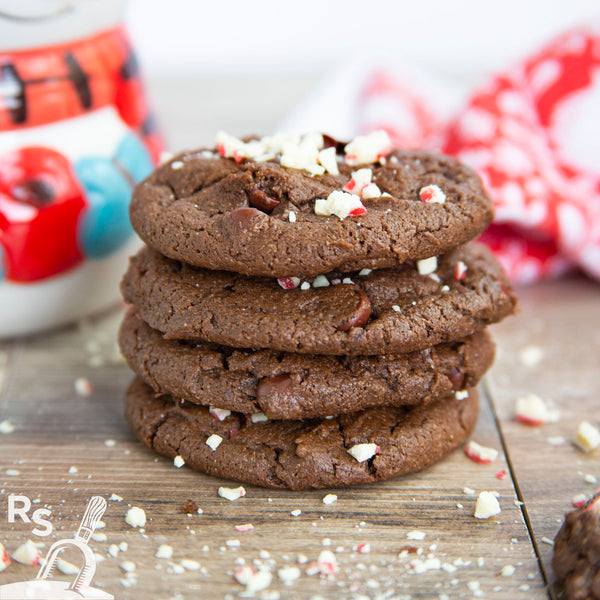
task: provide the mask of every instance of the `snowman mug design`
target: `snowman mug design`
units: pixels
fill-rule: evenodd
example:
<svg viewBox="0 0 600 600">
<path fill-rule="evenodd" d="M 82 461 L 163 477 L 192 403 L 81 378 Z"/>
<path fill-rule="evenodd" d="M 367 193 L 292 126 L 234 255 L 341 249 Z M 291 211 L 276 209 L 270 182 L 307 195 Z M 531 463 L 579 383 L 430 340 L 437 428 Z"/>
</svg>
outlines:
<svg viewBox="0 0 600 600">
<path fill-rule="evenodd" d="M 161 141 L 143 94 L 136 58 L 124 28 L 118 23 L 76 40 L 56 41 L 48 46 L 0 51 L 0 337 L 23 334 L 68 322 L 106 307 L 118 300 L 118 283 L 128 257 L 137 245 L 127 216 L 132 187 L 151 172 L 161 151 Z M 85 13 L 87 3 L 72 2 L 74 14 Z M 73 18 L 61 13 L 56 19 Z M 112 0 L 112 10 L 121 4 Z M 0 10 L 0 26 L 5 17 Z"/>
</svg>

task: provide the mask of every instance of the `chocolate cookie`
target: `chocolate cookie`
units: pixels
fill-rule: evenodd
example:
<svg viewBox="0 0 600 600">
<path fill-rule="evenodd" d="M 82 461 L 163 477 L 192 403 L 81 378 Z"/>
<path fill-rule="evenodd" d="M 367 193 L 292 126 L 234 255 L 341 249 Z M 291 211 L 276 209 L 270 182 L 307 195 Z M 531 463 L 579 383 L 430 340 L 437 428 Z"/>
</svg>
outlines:
<svg viewBox="0 0 600 600">
<path fill-rule="evenodd" d="M 439 259 L 436 272 L 431 275 L 422 275 L 413 263 L 371 272 L 365 275 L 354 273 L 338 285 L 329 285 L 341 280 L 334 274 L 298 285 L 295 289 L 283 289 L 276 279 L 252 277 L 226 272 L 195 268 L 166 258 L 147 248 L 142 249 L 132 260 L 121 286 L 125 300 L 134 304 L 142 319 L 169 338 L 202 340 L 240 348 L 265 348 L 296 353 L 348 355 L 399 354 L 427 348 L 445 342 L 460 340 L 511 313 L 516 303 L 506 277 L 490 251 L 480 244 L 472 243 L 451 252 Z"/>
<path fill-rule="evenodd" d="M 190 467 L 212 475 L 272 488 L 303 489 L 346 486 L 373 482 L 420 470 L 439 460 L 462 443 L 474 428 L 478 411 L 477 391 L 471 390 L 467 398 L 460 401 L 451 396 L 427 406 L 410 409 L 385 407 L 368 409 L 357 413 L 322 419 L 266 421 L 254 423 L 239 413 L 233 413 L 221 421 L 212 416 L 207 408 L 183 402 L 176 403 L 168 396 L 158 396 L 137 377 L 128 389 L 125 399 L 125 415 L 136 436 L 149 447 L 169 457 L 181 456 Z"/>
<path fill-rule="evenodd" d="M 600 491 L 582 506 L 567 514 L 564 522 L 554 541 L 554 551 L 552 566 L 558 582 L 564 591 L 564 595 L 559 596 L 565 600 L 600 600 Z"/>
<path fill-rule="evenodd" d="M 134 190 L 130 211 L 133 227 L 147 244 L 164 255 L 192 265 L 267 277 L 314 276 L 337 270 L 344 272 L 361 269 L 391 267 L 410 259 L 420 259 L 439 255 L 476 237 L 492 220 L 492 204 L 475 172 L 451 158 L 431 153 L 394 150 L 373 164 L 349 166 L 341 155 L 333 161 L 339 174 L 314 175 L 302 169 L 282 166 L 282 157 L 278 155 L 252 159 L 233 154 L 239 161 L 221 157 L 215 152 L 201 150 L 181 154 L 162 166 Z M 332 192 L 358 187 L 353 182 L 352 174 L 360 166 L 371 169 L 370 181 L 374 184 L 358 203 L 364 207 L 343 218 L 335 215 L 315 214 L 317 199 L 326 200 Z M 436 185 L 441 193 L 433 196 L 422 190 Z M 336 144 L 342 155 L 344 145 Z"/>
<path fill-rule="evenodd" d="M 408 354 L 356 357 L 303 355 L 266 350 L 240 350 L 212 344 L 167 340 L 130 311 L 122 324 L 119 339 L 121 349 L 131 368 L 155 391 L 194 403 L 213 406 L 247 414 L 263 412 L 269 419 L 300 419 L 354 412 L 371 407 L 424 405 L 458 390 L 474 386 L 493 361 L 494 346 L 486 332 L 480 332 L 460 342 L 439 345 L 429 349 Z"/>
</svg>

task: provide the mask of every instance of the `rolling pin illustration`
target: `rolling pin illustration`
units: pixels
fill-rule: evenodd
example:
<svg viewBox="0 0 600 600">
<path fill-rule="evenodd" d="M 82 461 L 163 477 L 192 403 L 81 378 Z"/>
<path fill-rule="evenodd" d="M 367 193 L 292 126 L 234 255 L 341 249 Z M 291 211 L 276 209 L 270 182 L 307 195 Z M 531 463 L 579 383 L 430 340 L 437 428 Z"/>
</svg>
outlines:
<svg viewBox="0 0 600 600">
<path fill-rule="evenodd" d="M 94 556 L 88 542 L 104 513 L 107 506 L 106 500 L 99 496 L 95 496 L 90 499 L 78 530 L 73 539 L 58 540 L 50 547 L 44 563 L 36 578 L 42 580 L 49 578 L 62 550 L 71 547 L 77 547 L 83 555 L 84 561 L 80 570 L 69 589 L 77 591 L 90 587 L 95 573 L 96 565 Z"/>
</svg>

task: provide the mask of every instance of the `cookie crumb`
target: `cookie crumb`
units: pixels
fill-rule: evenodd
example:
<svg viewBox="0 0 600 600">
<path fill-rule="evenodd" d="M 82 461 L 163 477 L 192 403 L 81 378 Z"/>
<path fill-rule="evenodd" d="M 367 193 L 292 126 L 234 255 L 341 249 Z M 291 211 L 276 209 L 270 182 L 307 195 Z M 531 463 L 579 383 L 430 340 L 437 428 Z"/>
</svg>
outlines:
<svg viewBox="0 0 600 600">
<path fill-rule="evenodd" d="M 185 503 L 182 506 L 182 512 L 188 514 L 192 514 L 197 513 L 199 509 L 197 503 L 190 499 L 187 499 Z"/>
</svg>

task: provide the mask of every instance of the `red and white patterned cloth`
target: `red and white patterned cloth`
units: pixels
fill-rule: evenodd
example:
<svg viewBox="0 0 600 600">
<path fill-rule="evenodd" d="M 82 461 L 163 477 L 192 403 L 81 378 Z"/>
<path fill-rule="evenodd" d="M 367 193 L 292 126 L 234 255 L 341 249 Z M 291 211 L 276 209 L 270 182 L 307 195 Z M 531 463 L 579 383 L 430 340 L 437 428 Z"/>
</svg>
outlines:
<svg viewBox="0 0 600 600">
<path fill-rule="evenodd" d="M 446 93 L 439 81 L 429 86 L 425 78 L 413 77 L 411 71 L 373 64 L 341 82 L 352 93 L 337 97 L 336 113 L 345 112 L 339 104 L 350 103 L 345 109 L 347 121 L 354 120 L 357 133 L 384 127 L 398 146 L 412 148 L 433 148 L 458 157 L 478 171 L 494 201 L 496 216 L 493 224 L 481 238 L 495 250 L 513 281 L 523 283 L 558 275 L 577 266 L 600 280 L 600 34 L 586 29 L 578 29 L 563 34 L 533 55 L 490 79 L 457 105 L 451 89 Z M 293 127 L 313 127 L 333 107 L 331 93 L 324 89 L 314 95 L 310 111 L 300 111 L 287 121 Z"/>
</svg>

